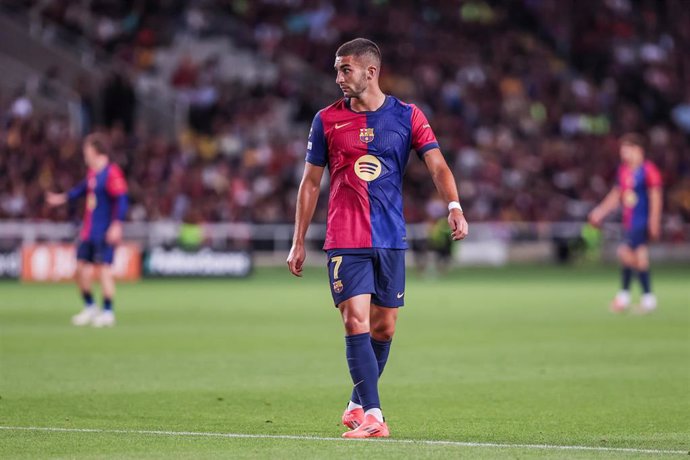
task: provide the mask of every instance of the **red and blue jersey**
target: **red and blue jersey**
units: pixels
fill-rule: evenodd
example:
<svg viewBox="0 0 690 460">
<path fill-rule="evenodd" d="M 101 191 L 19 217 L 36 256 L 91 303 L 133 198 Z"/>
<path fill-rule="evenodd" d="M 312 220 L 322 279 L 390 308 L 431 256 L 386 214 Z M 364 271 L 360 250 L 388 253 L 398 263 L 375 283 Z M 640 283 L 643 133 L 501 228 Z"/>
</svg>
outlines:
<svg viewBox="0 0 690 460">
<path fill-rule="evenodd" d="M 404 103 L 392 96 L 387 96 L 384 103 L 377 111 L 355 112 L 350 108 L 349 99 L 342 99 L 318 112 L 313 121 L 308 141 L 306 161 L 317 166 L 328 166 L 330 174 L 330 188 L 327 230 L 324 249 L 345 248 L 380 248 L 407 249 L 405 220 L 403 214 L 402 177 L 412 148 L 422 158 L 427 151 L 440 146 L 424 114 L 414 105 Z"/>
<path fill-rule="evenodd" d="M 642 165 L 637 168 L 633 169 L 624 164 L 619 167 L 618 174 L 618 185 L 620 189 L 623 209 L 623 225 L 627 230 L 647 228 L 649 219 L 649 198 L 648 191 L 650 189 L 662 186 L 662 182 L 661 175 L 657 167 L 649 161 L 645 161 Z"/>
<path fill-rule="evenodd" d="M 107 230 L 113 220 L 124 220 L 127 209 L 127 185 L 122 170 L 115 164 L 109 164 L 100 171 L 89 170 L 86 179 L 80 183 L 68 192 L 68 199 L 72 201 L 86 195 L 84 218 L 80 236 L 81 241 L 104 241 Z"/>
</svg>

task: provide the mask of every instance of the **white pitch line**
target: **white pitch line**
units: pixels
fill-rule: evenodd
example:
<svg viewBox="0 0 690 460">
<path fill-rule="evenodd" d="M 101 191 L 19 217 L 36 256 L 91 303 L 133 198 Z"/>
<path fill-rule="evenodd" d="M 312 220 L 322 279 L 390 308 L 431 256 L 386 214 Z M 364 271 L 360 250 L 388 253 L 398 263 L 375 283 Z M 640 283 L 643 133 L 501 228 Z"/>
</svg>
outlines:
<svg viewBox="0 0 690 460">
<path fill-rule="evenodd" d="M 11 431 L 29 431 L 52 432 L 85 433 L 118 434 L 124 434 L 172 436 L 207 437 L 246 439 L 265 439 L 311 441 L 342 442 L 349 442 L 354 441 L 384 443 L 436 445 L 463 447 L 494 448 L 513 448 L 553 450 L 592 451 L 628 453 L 679 455 L 688 455 L 689 451 L 677 450 L 605 447 L 591 446 L 561 445 L 533 444 L 516 444 L 434 440 L 394 439 L 389 438 L 381 439 L 361 439 L 347 440 L 342 438 L 310 436 L 228 433 L 206 432 L 176 431 L 144 430 L 104 429 L 12 426 L 0 426 L 0 430 Z"/>
</svg>

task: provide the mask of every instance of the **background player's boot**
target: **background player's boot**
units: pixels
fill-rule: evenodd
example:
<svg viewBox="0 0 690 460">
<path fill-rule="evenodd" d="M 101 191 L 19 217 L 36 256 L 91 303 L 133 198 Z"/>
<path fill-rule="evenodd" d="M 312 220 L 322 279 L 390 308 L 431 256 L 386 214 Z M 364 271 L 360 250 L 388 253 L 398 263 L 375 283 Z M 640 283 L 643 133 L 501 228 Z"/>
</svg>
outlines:
<svg viewBox="0 0 690 460">
<path fill-rule="evenodd" d="M 624 312 L 629 307 L 630 303 L 630 292 L 622 290 L 618 292 L 611 303 L 610 308 L 612 312 L 619 313 Z"/>
<path fill-rule="evenodd" d="M 639 308 L 637 309 L 637 313 L 644 314 L 650 313 L 654 311 L 657 307 L 657 300 L 655 295 L 651 293 L 647 293 L 642 295 Z"/>
<path fill-rule="evenodd" d="M 342 424 L 352 430 L 353 430 L 360 426 L 364 421 L 364 410 L 361 408 L 357 408 L 350 410 L 346 408 L 342 416 Z"/>
<path fill-rule="evenodd" d="M 71 323 L 75 326 L 86 326 L 90 324 L 95 316 L 97 316 L 99 312 L 96 307 L 86 307 L 79 313 L 71 317 Z"/>
<path fill-rule="evenodd" d="M 385 421 L 380 422 L 372 415 L 367 415 L 361 425 L 354 430 L 343 433 L 342 438 L 360 438 L 383 437 L 389 437 L 389 430 Z"/>
<path fill-rule="evenodd" d="M 97 328 L 110 327 L 114 327 L 116 322 L 115 317 L 113 311 L 109 310 L 103 310 L 96 315 L 93 319 L 91 323 L 92 326 Z"/>
</svg>

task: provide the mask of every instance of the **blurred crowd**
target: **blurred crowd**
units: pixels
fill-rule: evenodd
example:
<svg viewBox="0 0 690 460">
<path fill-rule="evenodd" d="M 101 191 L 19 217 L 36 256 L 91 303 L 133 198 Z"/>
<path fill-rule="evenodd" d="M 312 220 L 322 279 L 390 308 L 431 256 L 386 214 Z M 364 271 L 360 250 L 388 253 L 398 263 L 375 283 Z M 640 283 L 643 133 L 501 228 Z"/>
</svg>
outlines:
<svg viewBox="0 0 690 460">
<path fill-rule="evenodd" d="M 333 82 L 331 91 L 322 89 L 332 78 L 334 51 L 341 42 L 361 35 L 375 40 L 383 51 L 382 88 L 391 94 L 419 105 L 428 117 L 460 185 L 461 198 L 470 221 L 580 221 L 613 184 L 618 160 L 616 138 L 623 132 L 638 131 L 649 139 L 648 156 L 662 168 L 665 184 L 665 220 L 670 230 L 690 221 L 690 37 L 690 10 L 683 0 L 531 0 L 497 1 L 365 0 L 353 1 L 307 0 L 106 1 L 74 2 L 48 0 L 19 1 L 131 63 L 134 72 L 156 72 L 153 55 L 181 33 L 202 37 L 225 34 L 279 68 L 274 82 L 253 84 L 224 80 L 215 57 L 196 62 L 193 55 L 182 56 L 169 81 L 181 94 L 193 94 L 187 127 L 175 140 L 145 133 L 119 115 L 114 120 L 103 91 L 99 97 L 103 114 L 93 116 L 93 124 L 111 132 L 115 148 L 113 159 L 124 168 L 131 186 L 132 220 L 150 220 L 290 222 L 293 218 L 309 123 L 315 111 L 339 97 Z M 79 153 L 79 138 L 67 127 L 68 121 L 48 114 L 16 114 L 17 98 L 5 98 L 0 105 L 3 127 L 0 136 L 0 217 L 65 218 L 64 211 L 48 211 L 42 203 L 43 189 L 67 189 L 84 174 Z M 444 212 L 423 164 L 413 155 L 405 177 L 406 215 L 410 223 L 433 219 Z M 328 195 L 325 187 L 316 218 L 324 222 Z"/>
</svg>

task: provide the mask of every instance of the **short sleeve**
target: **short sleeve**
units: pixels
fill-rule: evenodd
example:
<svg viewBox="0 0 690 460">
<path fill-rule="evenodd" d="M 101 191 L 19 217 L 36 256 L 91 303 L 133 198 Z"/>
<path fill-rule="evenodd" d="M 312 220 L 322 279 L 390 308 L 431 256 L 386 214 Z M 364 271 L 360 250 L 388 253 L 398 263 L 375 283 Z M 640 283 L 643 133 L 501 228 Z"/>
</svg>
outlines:
<svg viewBox="0 0 690 460">
<path fill-rule="evenodd" d="M 127 185 L 122 171 L 118 165 L 112 164 L 109 169 L 106 184 L 106 189 L 108 194 L 112 197 L 123 195 L 127 193 Z"/>
<path fill-rule="evenodd" d="M 647 188 L 654 188 L 662 186 L 662 179 L 661 174 L 659 170 L 653 163 L 649 162 L 645 162 L 645 180 Z"/>
<path fill-rule="evenodd" d="M 412 104 L 411 126 L 412 138 L 411 146 L 415 150 L 420 158 L 428 151 L 434 148 L 439 148 L 439 145 L 435 135 L 427 119 L 421 110 L 416 105 Z"/>
<path fill-rule="evenodd" d="M 313 120 L 308 139 L 306 157 L 306 161 L 317 166 L 326 166 L 328 159 L 327 147 L 321 114 L 317 113 Z"/>
</svg>

